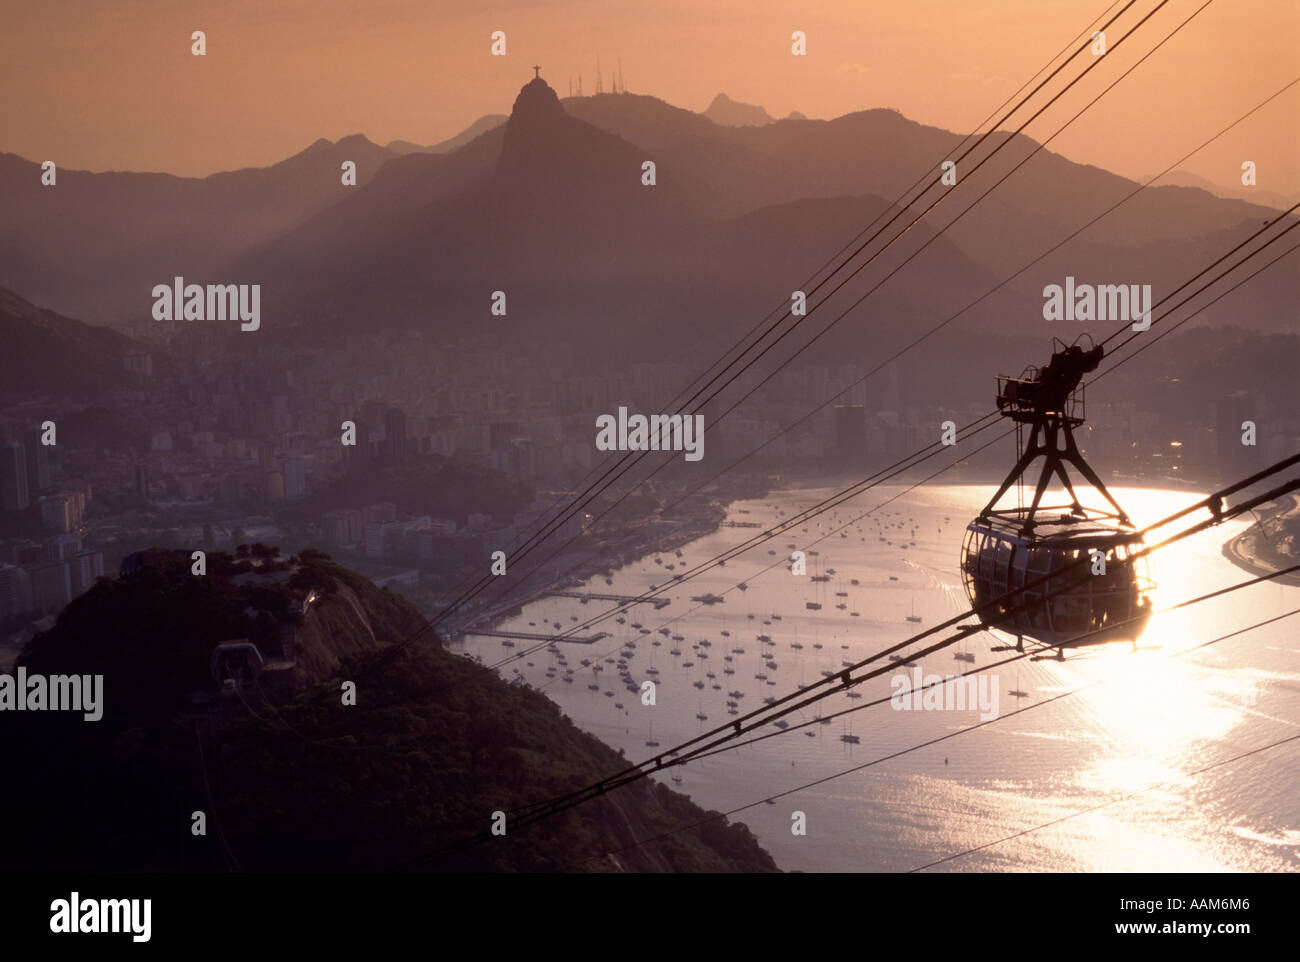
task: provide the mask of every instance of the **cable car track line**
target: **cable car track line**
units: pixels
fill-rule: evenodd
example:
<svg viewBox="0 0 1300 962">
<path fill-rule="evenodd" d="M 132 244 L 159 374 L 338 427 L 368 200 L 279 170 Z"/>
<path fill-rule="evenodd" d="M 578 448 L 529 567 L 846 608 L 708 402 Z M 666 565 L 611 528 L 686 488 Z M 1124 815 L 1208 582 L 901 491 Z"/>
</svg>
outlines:
<svg viewBox="0 0 1300 962">
<path fill-rule="evenodd" d="M 936 233 L 906 259 L 847 308 L 836 317 L 810 340 L 801 347 L 793 354 L 787 358 L 770 374 L 762 381 L 748 392 L 736 401 L 722 413 L 718 420 L 724 418 L 733 411 L 761 388 L 771 376 L 773 376 L 782 369 L 795 358 L 808 348 L 852 311 L 856 309 L 864 300 L 886 283 L 896 274 L 913 261 L 911 260 L 924 251 L 932 243 L 936 240 L 950 227 L 963 217 L 990 193 L 1002 184 L 1007 179 L 1044 148 L 1080 116 L 1094 105 L 1117 84 L 1124 79 L 1134 70 L 1139 66 L 1166 42 L 1170 39 L 1192 20 L 1196 16 L 1207 7 L 1212 0 L 1208 0 L 1204 4 L 1195 11 L 1184 20 L 1172 31 L 1154 47 L 1145 54 L 1136 62 L 1129 67 L 1126 71 L 1113 81 L 1095 97 L 1072 117 L 1054 133 L 1041 143 L 1037 145 L 1034 149 L 990 187 L 987 189 L 951 221 Z M 934 333 L 941 329 L 957 317 L 1012 280 L 1057 249 L 1107 215 L 1148 186 L 1169 170 L 1176 166 L 1188 157 L 1195 153 L 1249 116 L 1296 83 L 1300 81 L 1300 77 L 1289 83 L 1252 109 L 1199 146 L 1179 160 L 1172 164 L 1145 184 L 1139 186 L 1093 219 L 1041 254 L 1005 280 L 998 284 L 940 324 L 895 353 L 861 378 L 854 384 L 864 382 L 865 380 L 914 347 L 925 340 Z M 812 409 L 805 415 L 751 452 L 730 465 L 683 496 L 664 509 L 665 512 L 674 508 L 701 491 L 705 487 L 713 483 L 728 471 L 744 461 L 776 438 L 782 436 L 791 429 L 806 420 L 817 412 L 823 409 L 837 398 L 843 395 L 843 391 Z M 518 590 L 519 586 L 529 579 L 540 570 L 548 563 L 564 551 L 573 541 L 577 539 L 578 535 L 575 535 L 554 551 L 533 568 L 522 576 L 520 580 L 511 585 L 505 586 L 496 600 L 497 604 L 512 592 Z M 593 525 L 604 518 L 616 508 L 632 493 L 648 480 L 653 477 L 670 464 L 672 463 L 671 459 L 666 459 L 653 471 L 621 496 L 617 500 L 598 515 L 591 523 Z M 920 219 L 942 199 L 942 196 L 934 202 L 915 220 L 904 229 L 905 232 Z M 589 562 L 602 554 L 603 550 L 598 550 L 591 555 L 585 563 Z M 1243 245 L 1238 245 L 1238 246 L 1223 256 L 1225 257 L 1229 256 Z M 1180 287 L 1171 292 L 1169 296 L 1178 292 L 1183 287 Z M 871 261 L 867 261 L 857 269 L 859 271 Z M 794 328 L 792 327 L 784 333 L 789 334 Z M 1187 282 L 1190 283 L 1195 280 L 1195 276 Z M 993 155 L 991 154 L 983 160 L 987 160 Z M 1032 116 L 1026 125 L 1034 119 Z M 1257 236 L 1262 230 L 1251 236 Z M 1248 243 L 1250 238 L 1242 244 Z M 775 345 L 775 341 L 769 348 Z M 981 166 L 984 161 L 980 161 Z M 890 245 L 894 242 L 890 240 Z M 749 365 L 745 365 L 747 370 Z M 743 369 L 738 373 L 743 373 Z M 780 335 L 783 338 L 785 334 Z"/>
<path fill-rule="evenodd" d="M 959 150 L 991 119 L 1027 87 L 1058 58 L 1083 37 L 1090 37 L 1093 26 L 1121 1 L 1115 0 L 1086 28 L 1057 52 L 1034 75 L 975 126 L 975 130 L 963 136 L 956 147 L 947 151 L 926 168 L 925 172 L 919 177 L 852 239 L 844 244 L 839 250 L 829 258 L 802 285 L 807 286 L 831 266 L 875 225 L 889 210 L 902 204 L 904 199 L 929 176 L 930 171 L 940 166 L 945 159 L 949 159 L 954 150 Z M 784 299 L 770 311 L 717 360 L 697 376 L 668 403 L 669 410 L 677 407 L 680 399 L 719 364 L 726 362 L 722 370 L 726 370 L 734 362 L 726 360 L 732 352 L 740 348 L 740 357 L 752 346 L 744 343 L 778 311 L 783 315 L 788 311 Z M 571 505 L 561 509 L 555 517 L 543 523 L 538 533 L 570 511 Z M 599 466 L 590 471 L 572 487 L 581 488 L 599 470 Z M 832 275 L 842 269 L 843 264 L 830 271 Z M 517 540 L 511 546 L 512 553 L 520 544 Z M 915 199 L 903 206 L 909 206 Z M 1109 26 L 1111 21 L 1104 25 Z"/>
<path fill-rule="evenodd" d="M 891 696 L 857 705 L 804 723 L 793 725 L 786 729 L 778 729 L 738 743 L 721 747 L 693 756 L 690 760 L 695 761 L 731 750 L 753 745 L 771 738 L 780 736 L 819 723 L 820 719 L 834 719 L 890 702 Z M 1152 614 L 1166 614 L 1295 572 L 1300 572 L 1300 563 L 1277 571 L 1245 580 L 1156 610 Z M 943 679 L 938 685 L 944 684 L 949 680 L 969 677 L 979 673 L 1038 656 L 1039 652 L 1027 649 L 1011 656 L 982 665 Z M 1094 629 L 1077 636 L 1066 643 L 1066 647 L 1075 647 L 1083 639 L 1102 633 L 1106 629 Z M 911 691 L 920 691 L 937 686 L 932 683 Z M 1196 648 L 1174 653 L 1171 657 L 1177 657 Z M 1127 620 L 1132 623 L 1138 622 L 1141 617 L 1134 617 Z"/>
<path fill-rule="evenodd" d="M 1099 804 L 1031 827 L 982 845 L 953 854 L 918 867 L 908 870 L 909 874 L 918 872 L 1026 835 L 1043 828 L 1059 824 L 1073 818 L 1094 812 L 1111 805 L 1131 799 L 1154 789 L 1174 784 L 1242 759 L 1262 753 L 1300 739 L 1300 734 L 1295 734 L 1256 748 L 1244 751 L 1176 777 L 1159 781 Z"/>
<path fill-rule="evenodd" d="M 952 191 L 943 191 L 926 209 L 882 247 L 856 268 L 817 303 L 808 306 L 805 316 L 795 318 L 795 323 L 779 336 L 755 357 L 750 359 L 741 369 L 724 379 L 722 385 L 701 403 L 701 407 L 717 396 L 746 371 L 754 363 L 796 328 L 820 306 L 887 249 L 931 210 L 950 195 Z M 1040 108 L 1007 138 L 982 159 L 967 173 L 967 177 L 994 156 L 1058 99 L 1095 68 L 1105 57 L 1094 57 L 1093 61 L 1077 76 Z M 1060 65 L 1012 108 L 987 132 L 957 158 L 957 162 L 962 161 L 976 149 L 996 131 L 999 126 L 1025 104 L 1069 63 L 1082 52 L 1089 49 L 1091 45 L 1090 41 L 1082 44 L 1074 54 Z M 601 484 L 617 469 L 617 474 L 597 491 L 589 495 L 585 492 L 578 500 L 582 503 L 574 505 L 563 519 L 557 519 L 557 528 L 568 520 L 571 516 L 591 502 L 601 492 L 618 480 L 651 452 L 643 451 L 631 458 L 625 466 L 619 469 L 617 465 L 606 472 L 596 484 Z M 836 274 L 843 270 L 868 246 L 878 237 L 913 204 L 932 188 L 941 185 L 943 174 L 934 178 L 919 195 L 896 213 L 866 241 L 861 244 L 849 257 L 846 262 L 815 286 L 813 293 Z M 1109 47 L 1111 52 L 1117 48 L 1170 1 L 1161 0 L 1158 4 Z M 740 359 L 726 366 L 705 385 L 686 401 L 686 406 L 694 403 L 706 389 L 710 385 Z M 787 308 L 781 318 L 767 329 L 746 351 L 757 345 L 770 333 L 782 324 L 787 317 L 794 317 Z M 490 574 L 482 576 L 469 593 L 469 598 L 474 597 L 496 578 Z M 432 619 L 431 624 L 436 626 L 447 613 L 466 600 L 462 598 L 453 603 Z M 1134 4 L 1135 0 L 1131 1 L 1104 25 L 1103 29 L 1107 28 Z M 539 541 L 529 540 L 521 555 L 526 555 Z M 764 382 L 774 375 L 775 371 L 764 378 Z M 655 473 L 668 463 L 667 458 Z M 1214 0 L 1207 0 L 1202 9 Z M 541 538 L 548 536 L 551 532 L 546 532 Z M 1181 29 L 1181 24 L 1173 33 Z M 1192 16 L 1200 12 L 1199 8 Z M 690 412 L 694 414 L 698 407 Z"/>
<path fill-rule="evenodd" d="M 728 725 L 719 727 L 658 753 L 645 761 L 576 791 L 514 810 L 513 824 L 518 827 L 541 820 L 646 777 L 653 772 L 683 764 L 704 752 L 793 711 L 801 709 L 893 669 L 890 664 L 853 679 L 852 672 L 869 663 L 915 643 L 1004 600 L 996 597 L 985 604 L 930 628 L 858 662 L 837 675 L 842 683 L 824 692 L 815 692 L 835 679 L 823 679 L 779 699 L 771 705 L 751 712 Z M 1250 510 L 1260 504 L 1300 488 L 1300 478 L 1295 478 L 1243 502 L 1214 512 L 1212 516 L 1143 549 L 1135 557 L 1146 555 Z M 1195 511 L 1210 509 L 1212 503 L 1222 504 L 1225 497 L 1300 462 L 1297 454 L 1220 490 L 1201 500 L 1139 530 L 1143 534 L 1165 527 Z M 911 655 L 917 658 L 939 650 L 983 629 L 977 625 L 959 627 L 954 636 Z M 1019 595 L 1074 568 L 1088 564 L 1087 557 L 1007 593 L 1008 598 Z M 492 836 L 481 835 L 441 850 L 434 857 L 466 844 L 474 844 Z M 684 749 L 725 733 L 724 737 L 699 747 L 683 756 Z M 1063 589 L 1044 593 L 1044 600 L 1067 592 L 1076 585 L 1072 583 Z M 785 704 L 808 692 L 814 692 L 812 696 L 792 705 Z"/>
<path fill-rule="evenodd" d="M 416 638 L 423 634 L 424 632 L 425 631 L 432 627 L 441 620 L 441 618 L 445 617 L 446 615 L 451 609 L 446 610 L 442 615 L 437 616 L 424 628 L 423 628 L 414 635 L 413 634 L 412 638 L 406 641 L 399 644 L 404 647 L 404 646 L 408 644 Z M 1148 13 L 1146 17 L 1144 17 L 1142 21 L 1140 21 L 1138 25 L 1133 28 L 1126 34 L 1124 38 L 1121 38 L 1121 40 L 1132 34 L 1137 28 L 1139 26 L 1152 16 L 1156 11 L 1160 9 L 1160 7 L 1157 7 L 1149 13 Z M 1188 20 L 1184 20 L 1182 24 L 1180 24 L 1178 28 L 1176 28 L 1174 32 L 1167 36 L 1166 36 L 1165 40 L 1161 41 L 1161 45 L 1162 44 L 1166 41 L 1183 26 L 1188 22 L 1190 21 L 1191 17 L 1190 17 L 1186 19 Z M 1072 80 L 1071 85 L 1079 79 L 1081 79 L 1083 75 L 1087 73 L 1088 71 L 1092 69 L 1092 67 L 1096 65 L 1094 61 L 1094 64 L 1090 65 L 1084 72 L 1083 74 L 1082 74 L 1073 81 Z M 1208 5 L 1208 3 L 1199 8 L 1198 9 L 1198 10 L 1192 14 L 1193 17 L 1202 10 L 1204 9 L 1204 7 Z M 1035 117 L 1042 112 L 1043 109 L 1046 109 L 1046 106 L 1050 105 L 1051 101 L 1049 101 L 1049 104 L 1044 106 L 1043 108 L 1039 108 L 1041 109 L 1034 115 Z M 489 579 L 485 577 L 484 579 L 480 579 L 480 583 L 481 585 L 485 585 Z M 389 655 L 392 653 L 392 649 L 390 649 L 382 655 L 381 654 L 381 658 L 386 657 L 384 656 Z M 527 653 L 528 652 L 520 652 L 514 657 L 520 657 Z M 1057 94 L 1053 99 L 1053 101 L 1058 98 L 1064 91 L 1061 91 L 1063 92 Z M 1006 145 L 1004 144 L 1010 141 L 1008 140 L 1003 142 L 1003 145 L 999 145 L 1001 146 Z M 1126 76 L 1127 72 L 1131 72 L 1132 68 L 1131 66 L 1130 70 L 1126 72 L 1124 76 Z M 679 581 L 683 581 L 687 579 L 685 579 L 676 579 Z M 616 609 L 616 611 L 620 611 L 624 609 L 619 608 L 621 609 Z M 369 670 L 373 670 L 371 669 L 367 669 L 362 671 L 364 672 Z M 649 452 L 642 452 L 642 456 L 643 455 Z M 986 190 L 986 194 L 981 196 L 985 196 L 987 195 L 987 191 Z M 968 155 L 970 151 L 968 149 L 967 153 Z M 635 460 L 639 460 L 639 457 L 638 459 L 633 459 L 635 463 Z M 376 665 L 378 664 L 383 662 L 377 662 Z M 933 204 L 932 203 L 931 208 L 935 205 Z M 1163 3 L 1159 6 L 1163 6 L 1164 5 Z M 625 493 L 624 497 L 628 496 Z M 991 154 L 988 156 L 990 157 L 993 155 Z M 987 157 L 984 159 L 986 160 L 989 158 Z M 1040 89 L 1042 85 L 1040 83 Z M 975 147 L 970 148 L 973 150 L 974 148 Z M 976 422 L 972 422 L 974 423 L 978 423 L 978 421 Z M 1018 109 L 1019 104 L 1017 107 L 1016 109 Z M 615 612 L 611 612 L 610 614 L 614 613 Z M 1117 47 L 1118 43 L 1118 41 L 1116 45 Z M 1060 67 L 1058 71 L 1055 72 L 1059 72 Z M 1113 82 L 1111 86 L 1115 85 L 1113 84 Z M 536 650 L 535 648 L 531 650 Z M 1136 64 L 1133 66 L 1136 67 Z M 1033 119 L 1031 116 L 1031 120 Z M 981 161 L 982 165 L 983 161 Z M 621 502 L 622 498 L 620 498 Z M 1013 110 L 1012 112 L 1014 112 L 1014 109 Z M 946 193 L 945 195 L 942 196 L 946 196 Z M 937 203 L 938 201 L 934 202 Z M 1128 7 L 1124 8 L 1127 9 L 1127 8 Z M 1146 57 L 1142 58 L 1145 59 L 1145 58 Z M 1119 78 L 1122 79 L 1122 78 L 1123 77 Z M 1065 88 L 1068 89 L 1068 88 L 1069 87 Z M 1092 101 L 1095 102 L 1095 101 L 1096 100 Z M 1024 127 L 1020 128 L 1023 129 L 1023 128 Z M 942 198 L 943 197 L 939 198 L 942 199 Z M 1122 10 L 1121 13 L 1123 12 Z M 1139 63 L 1141 62 L 1140 60 Z M 1117 82 L 1119 81 L 1114 81 Z M 961 155 L 964 156 L 966 155 Z M 861 265 L 864 266 L 866 265 Z M 1194 277 L 1193 280 L 1195 279 Z"/>
<path fill-rule="evenodd" d="M 637 597 L 637 604 L 664 592 L 675 584 L 684 584 L 704 571 L 716 566 L 719 560 L 729 560 L 786 532 L 795 525 L 803 523 L 882 483 L 885 478 L 875 481 L 885 470 L 899 473 L 907 468 L 899 466 L 909 458 L 904 458 L 880 472 L 873 474 L 815 505 L 751 538 L 748 542 L 724 552 L 698 565 L 684 576 Z M 1300 225 L 1300 220 L 1296 220 L 1287 228 L 1267 241 L 1259 248 L 1247 254 L 1196 290 L 1152 320 L 1152 327 L 1165 322 L 1171 314 L 1245 264 L 1264 250 Z M 1233 283 L 1215 298 L 1176 323 L 1169 331 L 1177 328 L 1293 251 L 1293 248 L 1251 274 Z M 569 632 L 584 630 L 625 611 L 631 605 L 622 605 L 608 610 L 570 628 Z M 1221 263 L 1224 258 L 1220 257 L 1152 306 L 1162 306 L 1165 301 L 1194 282 L 1199 277 Z M 991 425 L 987 424 L 971 430 L 982 422 L 1000 415 L 996 409 L 960 429 L 959 433 L 975 434 Z M 920 452 L 933 451 L 922 458 L 918 453 L 909 457 L 918 457 L 917 463 L 942 450 L 942 445 L 933 441 Z M 544 646 L 535 646 L 508 657 L 492 667 L 498 667 Z M 1233 249 L 1233 253 L 1259 235 L 1259 231 Z M 1103 370 L 1094 381 L 1107 372 Z"/>
<path fill-rule="evenodd" d="M 1082 686 L 1053 695 L 1031 704 L 926 741 L 775 794 L 707 817 L 650 838 L 642 839 L 620 848 L 567 865 L 558 871 L 567 871 L 588 862 L 626 851 L 726 818 L 776 799 L 791 795 L 919 750 L 1043 706 L 1107 683 L 1112 679 L 1099 679 Z M 1240 628 L 1170 656 L 1177 657 L 1225 641 L 1300 613 L 1298 608 L 1274 617 Z"/>
</svg>

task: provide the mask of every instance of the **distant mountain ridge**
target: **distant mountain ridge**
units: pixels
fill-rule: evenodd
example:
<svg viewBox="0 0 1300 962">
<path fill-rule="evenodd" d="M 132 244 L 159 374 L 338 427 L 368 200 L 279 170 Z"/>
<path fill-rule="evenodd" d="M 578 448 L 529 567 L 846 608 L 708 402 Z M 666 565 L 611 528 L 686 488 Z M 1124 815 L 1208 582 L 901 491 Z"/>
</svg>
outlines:
<svg viewBox="0 0 1300 962">
<path fill-rule="evenodd" d="M 508 118 L 505 114 L 489 114 L 481 117 L 456 135 L 431 146 L 421 146 L 405 140 L 395 140 L 388 143 L 385 148 L 397 156 L 413 152 L 426 153 L 447 153 L 467 143 L 481 135 L 504 124 Z"/>
<path fill-rule="evenodd" d="M 494 126 L 491 114 L 455 137 L 460 147 L 399 153 L 357 137 L 318 143 L 276 166 L 193 181 L 156 174 L 61 175 L 58 188 L 41 188 L 36 165 L 0 154 L 0 202 L 16 197 L 0 217 L 0 282 L 54 308 L 100 322 L 142 316 L 153 284 L 179 274 L 201 281 L 261 282 L 272 331 L 299 323 L 420 323 L 450 330 L 483 321 L 485 291 L 509 289 L 511 309 L 498 328 L 525 325 L 596 348 L 603 336 L 627 351 L 670 342 L 654 333 L 665 326 L 726 335 L 755 304 L 769 301 L 768 285 L 794 288 L 804 277 L 766 274 L 757 265 L 799 262 L 811 271 L 857 232 L 835 220 L 800 225 L 799 251 L 779 231 L 748 236 L 733 229 L 739 220 L 764 210 L 787 216 L 835 218 L 835 207 L 802 203 L 855 197 L 877 211 L 959 143 L 960 136 L 878 108 L 824 120 L 766 118 L 760 125 L 728 126 L 646 95 L 612 94 L 560 99 L 544 80 L 526 84 L 508 122 Z M 886 288 L 894 308 L 879 323 L 904 327 L 946 302 L 974 299 L 1138 186 L 1133 181 L 1043 150 L 961 219 Z M 1271 208 L 1174 185 L 1144 191 L 964 315 L 960 323 L 1007 332 L 1042 332 L 1041 290 L 1069 275 L 1087 281 L 1152 284 L 1157 296 L 1186 279 L 1187 265 L 1208 262 L 1278 213 Z M 1037 145 L 1019 135 L 980 170 L 964 169 L 959 188 L 881 258 L 882 267 L 951 220 Z M 1254 310 L 1239 322 L 1274 329 L 1285 325 L 1297 296 L 1295 277 L 1272 270 L 1251 283 Z M 338 163 L 358 159 L 358 187 L 338 186 Z M 642 183 L 647 160 L 655 164 L 655 185 Z M 1207 320 L 1229 316 L 1227 303 L 1207 311 Z"/>
<path fill-rule="evenodd" d="M 13 292 L 0 287 L 0 362 L 0 396 L 17 395 L 27 398 L 35 396 L 92 394 L 125 382 L 126 378 L 123 363 L 126 354 L 141 349 L 133 340 L 110 328 L 93 326 L 36 306 Z"/>
<path fill-rule="evenodd" d="M 42 186 L 40 165 L 12 154 L 0 154 L 0 285 L 63 312 L 106 323 L 149 316 L 151 286 L 179 274 L 203 283 L 227 281 L 218 274 L 243 252 L 282 234 L 367 183 L 393 154 L 357 133 L 334 142 L 321 138 L 300 152 L 269 167 L 219 172 L 204 178 L 185 178 L 159 173 L 112 172 L 98 173 L 58 168 L 55 186 Z M 357 188 L 342 184 L 342 163 L 355 162 Z"/>
<path fill-rule="evenodd" d="M 1268 206 L 1283 211 L 1296 203 L 1281 194 L 1260 188 L 1218 183 L 1184 170 L 1175 170 L 1161 177 L 1158 184 L 1169 186 L 1193 187 L 1205 190 L 1217 197 L 1240 200 L 1256 205 Z M 1142 182 L 1150 181 L 1153 175 L 1147 175 L 1141 178 Z"/>
<path fill-rule="evenodd" d="M 734 101 L 725 94 L 720 92 L 703 113 L 708 118 L 718 124 L 725 126 L 761 126 L 775 122 L 762 106 Z"/>
</svg>

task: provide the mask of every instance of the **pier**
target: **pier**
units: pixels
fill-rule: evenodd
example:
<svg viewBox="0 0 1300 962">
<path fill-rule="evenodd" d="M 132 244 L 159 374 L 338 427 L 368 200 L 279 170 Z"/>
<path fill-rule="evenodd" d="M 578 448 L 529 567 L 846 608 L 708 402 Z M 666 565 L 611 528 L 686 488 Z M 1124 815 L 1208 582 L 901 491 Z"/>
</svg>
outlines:
<svg viewBox="0 0 1300 962">
<path fill-rule="evenodd" d="M 605 632 L 599 632 L 590 636 L 574 636 L 564 637 L 554 633 L 539 633 L 504 631 L 468 628 L 456 633 L 460 635 L 472 635 L 482 637 L 494 637 L 498 638 L 557 643 L 561 642 L 575 644 L 591 645 L 609 636 Z"/>
<path fill-rule="evenodd" d="M 646 598 L 638 596 L 629 596 L 607 593 L 566 591 L 556 591 L 547 593 L 551 596 L 559 597 L 576 598 L 585 603 L 593 599 L 597 600 L 624 603 L 650 603 L 657 610 L 670 605 L 671 599 L 662 597 Z"/>
</svg>

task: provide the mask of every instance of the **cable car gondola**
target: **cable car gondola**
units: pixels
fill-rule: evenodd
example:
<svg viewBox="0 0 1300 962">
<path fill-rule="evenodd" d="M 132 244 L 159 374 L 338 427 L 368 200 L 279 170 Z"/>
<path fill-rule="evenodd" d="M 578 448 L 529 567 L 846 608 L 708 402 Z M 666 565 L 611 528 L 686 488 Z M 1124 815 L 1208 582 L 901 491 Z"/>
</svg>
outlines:
<svg viewBox="0 0 1300 962">
<path fill-rule="evenodd" d="M 1054 338 L 1054 354 L 1042 371 L 1031 366 L 1018 378 L 998 375 L 998 412 L 1017 423 L 1018 461 L 978 517 L 969 524 L 964 540 L 961 569 L 967 594 L 974 608 L 999 600 L 978 614 L 983 625 L 1015 635 L 1020 651 L 1025 637 L 1061 652 L 1064 647 L 1137 639 L 1149 619 L 1151 580 L 1146 576 L 1145 559 L 1132 557 L 1143 543 L 1132 522 L 1081 455 L 1072 431 L 1084 422 L 1083 376 L 1096 369 L 1104 353 L 1101 346 L 1066 345 Z M 1066 469 L 1070 465 L 1104 498 L 1113 512 L 1082 506 Z M 1069 505 L 1046 506 L 1041 503 L 1048 483 L 1056 476 L 1071 500 Z M 1038 458 L 1044 459 L 1029 505 L 1023 503 L 1023 481 Z M 996 507 L 1014 483 L 1020 493 L 1015 507 Z M 1104 573 L 1092 562 L 1094 549 L 1105 555 Z M 1024 425 L 1029 427 L 1028 443 L 1020 444 Z M 1020 592 L 1021 588 L 1046 576 L 1047 580 Z M 1070 566 L 1070 570 L 1055 578 L 1049 576 Z"/>
</svg>

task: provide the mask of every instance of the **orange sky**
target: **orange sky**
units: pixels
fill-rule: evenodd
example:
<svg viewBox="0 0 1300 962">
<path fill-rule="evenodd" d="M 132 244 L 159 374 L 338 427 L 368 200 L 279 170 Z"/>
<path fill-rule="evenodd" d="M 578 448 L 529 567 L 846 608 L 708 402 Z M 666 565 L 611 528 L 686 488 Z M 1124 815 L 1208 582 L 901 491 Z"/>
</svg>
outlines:
<svg viewBox="0 0 1300 962">
<path fill-rule="evenodd" d="M 701 111 L 719 90 L 781 116 L 794 109 L 824 119 L 876 105 L 895 107 L 914 120 L 966 133 L 1109 5 L 1106 0 L 822 0 L 815 4 L 760 0 L 518 0 L 458 3 L 428 0 L 55 0 L 9 7 L 0 44 L 6 94 L 0 103 L 0 149 L 68 168 L 161 170 L 190 175 L 274 163 L 323 136 L 333 139 L 359 131 L 381 144 L 397 137 L 430 144 L 453 134 L 484 113 L 505 113 L 536 62 L 562 97 L 580 70 L 586 93 L 594 92 L 596 56 L 608 75 L 621 56 L 627 88 Z M 1300 73 L 1300 0 L 1217 0 L 1051 146 L 1071 158 L 1135 176 L 1159 171 Z M 1300 89 L 1299 85 L 1185 167 L 1222 184 L 1237 181 L 1243 159 L 1258 163 L 1260 188 L 1289 196 L 1300 194 Z M 1091 95 L 1204 2 L 1173 0 L 1084 82 Z M 1041 140 L 1083 102 L 1065 98 L 1026 131 Z M 807 57 L 790 55 L 790 34 L 798 28 L 808 35 Z M 190 33 L 207 31 L 207 57 L 190 56 Z M 507 32 L 508 56 L 490 56 L 490 33 Z M 1133 10 L 1150 10 L 1159 0 L 1138 0 Z"/>
</svg>

